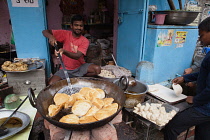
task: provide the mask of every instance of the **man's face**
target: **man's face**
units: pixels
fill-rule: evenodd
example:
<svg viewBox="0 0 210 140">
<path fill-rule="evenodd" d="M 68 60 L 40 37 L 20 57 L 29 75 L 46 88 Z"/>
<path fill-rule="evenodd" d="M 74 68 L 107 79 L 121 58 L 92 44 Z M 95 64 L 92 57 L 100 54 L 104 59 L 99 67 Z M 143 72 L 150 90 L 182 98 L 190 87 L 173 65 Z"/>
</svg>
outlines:
<svg viewBox="0 0 210 140">
<path fill-rule="evenodd" d="M 74 34 L 77 36 L 83 35 L 82 34 L 84 30 L 84 25 L 83 21 L 74 21 L 72 25 L 71 26 L 73 34 Z"/>
<path fill-rule="evenodd" d="M 199 40 L 204 47 L 210 45 L 210 32 L 204 31 L 203 30 L 199 30 Z"/>
</svg>

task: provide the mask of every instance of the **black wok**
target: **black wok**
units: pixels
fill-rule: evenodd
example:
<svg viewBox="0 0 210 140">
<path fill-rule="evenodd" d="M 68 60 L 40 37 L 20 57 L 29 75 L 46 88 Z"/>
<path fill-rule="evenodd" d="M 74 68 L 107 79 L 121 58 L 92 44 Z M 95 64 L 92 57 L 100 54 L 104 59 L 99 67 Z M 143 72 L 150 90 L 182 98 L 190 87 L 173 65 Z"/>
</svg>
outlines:
<svg viewBox="0 0 210 140">
<path fill-rule="evenodd" d="M 48 108 L 53 102 L 53 98 L 56 93 L 61 89 L 66 86 L 67 86 L 67 82 L 68 81 L 64 80 L 59 81 L 52 85 L 50 85 L 45 88 L 38 94 L 37 98 L 35 98 L 35 96 L 31 88 L 29 90 L 28 95 L 29 93 L 29 98 L 31 105 L 37 109 L 37 110 L 43 117 L 45 119 L 56 126 L 66 129 L 75 130 L 82 130 L 91 129 L 102 126 L 111 121 L 122 109 L 124 105 L 126 97 L 122 89 L 113 83 L 106 81 L 102 79 L 86 77 L 81 77 L 77 78 L 71 78 L 71 83 L 75 92 L 79 91 L 82 87 L 85 87 L 100 88 L 104 90 L 106 94 L 106 97 L 110 97 L 114 98 L 114 102 L 118 103 L 119 107 L 116 113 L 102 120 L 90 123 L 82 124 L 72 124 L 62 123 L 50 117 L 48 117 Z"/>
</svg>

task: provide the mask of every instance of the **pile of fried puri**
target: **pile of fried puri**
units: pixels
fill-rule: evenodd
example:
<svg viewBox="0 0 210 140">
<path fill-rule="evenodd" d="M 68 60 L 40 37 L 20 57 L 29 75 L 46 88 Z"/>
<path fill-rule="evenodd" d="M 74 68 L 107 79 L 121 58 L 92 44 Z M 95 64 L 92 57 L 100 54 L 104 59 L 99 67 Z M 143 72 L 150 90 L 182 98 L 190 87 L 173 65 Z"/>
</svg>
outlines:
<svg viewBox="0 0 210 140">
<path fill-rule="evenodd" d="M 101 120 L 110 116 L 117 112 L 118 108 L 118 104 L 117 103 L 113 103 L 114 99 L 112 98 L 107 98 L 105 97 L 105 93 L 102 89 L 96 88 L 84 87 L 80 89 L 80 91 L 74 94 L 70 95 L 68 95 L 64 93 L 56 93 L 53 99 L 55 104 L 51 104 L 48 109 L 48 115 L 51 117 L 55 116 L 62 108 L 67 109 L 71 108 L 71 110 L 68 115 L 63 116 L 59 121 L 60 122 L 72 124 L 81 124 L 94 122 L 100 120 Z"/>
<path fill-rule="evenodd" d="M 2 67 L 2 70 L 7 71 L 24 71 L 28 70 L 28 65 L 21 61 L 13 63 L 14 62 L 9 61 L 5 61 L 1 67 Z"/>
</svg>

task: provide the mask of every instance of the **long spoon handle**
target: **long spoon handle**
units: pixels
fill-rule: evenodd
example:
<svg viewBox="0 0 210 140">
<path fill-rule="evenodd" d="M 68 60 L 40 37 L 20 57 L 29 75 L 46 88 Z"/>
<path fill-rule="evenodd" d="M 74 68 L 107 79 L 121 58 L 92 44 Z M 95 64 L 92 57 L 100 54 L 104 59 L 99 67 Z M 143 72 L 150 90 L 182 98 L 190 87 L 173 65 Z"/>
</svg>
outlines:
<svg viewBox="0 0 210 140">
<path fill-rule="evenodd" d="M 66 78 L 68 85 L 68 87 L 69 85 L 72 90 L 72 87 L 70 79 L 64 64 L 62 58 L 61 54 L 59 53 L 56 54 L 58 55 L 62 68 L 63 68 L 64 74 Z M 56 43 L 54 46 L 57 52 L 58 50 L 59 52 L 59 49 Z"/>
</svg>

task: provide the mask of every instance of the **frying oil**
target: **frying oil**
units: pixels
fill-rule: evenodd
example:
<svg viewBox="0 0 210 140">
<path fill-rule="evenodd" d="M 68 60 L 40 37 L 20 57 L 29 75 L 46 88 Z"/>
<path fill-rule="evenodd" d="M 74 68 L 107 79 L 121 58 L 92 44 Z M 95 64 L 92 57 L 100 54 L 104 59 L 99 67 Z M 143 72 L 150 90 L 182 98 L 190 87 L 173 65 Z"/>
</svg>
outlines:
<svg viewBox="0 0 210 140">
<path fill-rule="evenodd" d="M 11 117 L 9 121 L 3 126 L 7 128 L 12 128 L 21 127 L 22 125 L 23 124 L 21 119 L 16 117 Z M 5 118 L 1 118 L 0 121 L 0 125 L 4 123 L 6 121 L 7 117 Z"/>
</svg>

